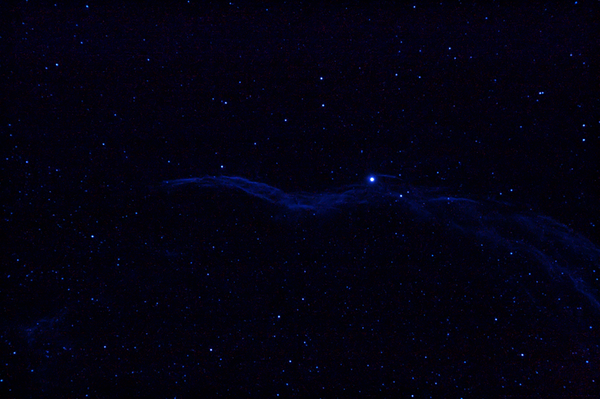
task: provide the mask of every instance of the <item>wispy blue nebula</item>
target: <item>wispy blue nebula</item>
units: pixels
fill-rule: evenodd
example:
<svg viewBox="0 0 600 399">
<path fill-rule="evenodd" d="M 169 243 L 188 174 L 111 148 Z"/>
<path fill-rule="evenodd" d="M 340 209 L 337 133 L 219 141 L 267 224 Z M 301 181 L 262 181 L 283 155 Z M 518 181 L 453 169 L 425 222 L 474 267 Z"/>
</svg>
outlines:
<svg viewBox="0 0 600 399">
<path fill-rule="evenodd" d="M 487 248 L 495 248 L 494 254 L 505 257 L 520 256 L 543 266 L 553 278 L 570 284 L 588 299 L 596 308 L 600 309 L 594 273 L 600 272 L 600 248 L 586 238 L 553 219 L 507 203 L 489 200 L 482 200 L 450 195 L 448 190 L 440 188 L 422 188 L 410 186 L 394 176 L 374 175 L 366 179 L 364 184 L 347 185 L 316 193 L 304 192 L 287 193 L 270 185 L 235 176 L 211 176 L 165 181 L 163 186 L 171 188 L 189 185 L 219 191 L 236 190 L 285 210 L 290 215 L 303 214 L 308 211 L 317 217 L 361 205 L 387 207 L 391 218 L 398 218 L 400 223 L 406 219 L 448 231 L 452 234 L 480 242 Z"/>
<path fill-rule="evenodd" d="M 164 182 L 166 186 L 174 187 L 191 184 L 200 187 L 237 190 L 242 191 L 252 196 L 269 202 L 275 205 L 282 206 L 291 210 L 307 210 L 319 212 L 337 209 L 344 205 L 366 203 L 374 198 L 375 191 L 371 190 L 364 186 L 351 186 L 330 192 L 316 193 L 301 192 L 293 193 L 286 193 L 279 189 L 264 183 L 256 182 L 241 177 L 229 176 L 207 176 L 203 177 L 173 180 Z"/>
</svg>

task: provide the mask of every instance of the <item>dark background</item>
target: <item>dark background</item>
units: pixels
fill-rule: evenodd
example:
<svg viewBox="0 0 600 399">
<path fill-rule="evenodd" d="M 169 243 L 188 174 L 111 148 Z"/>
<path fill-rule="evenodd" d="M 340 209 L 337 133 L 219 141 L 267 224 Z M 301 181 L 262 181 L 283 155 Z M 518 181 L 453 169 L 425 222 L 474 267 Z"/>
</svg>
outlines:
<svg viewBox="0 0 600 399">
<path fill-rule="evenodd" d="M 192 392 L 270 394 L 281 392 L 310 395 L 391 390 L 403 393 L 457 390 L 514 394 L 535 392 L 592 393 L 598 378 L 597 366 L 584 362 L 598 354 L 597 313 L 573 299 L 570 309 L 522 305 L 523 314 L 501 329 L 485 323 L 490 309 L 513 315 L 510 305 L 492 295 L 487 309 L 467 285 L 484 295 L 495 290 L 545 297 L 544 291 L 500 274 L 440 271 L 444 262 L 427 261 L 428 246 L 449 248 L 447 258 L 490 269 L 490 259 L 498 254 L 472 255 L 478 244 L 446 235 L 432 240 L 430 227 L 408 223 L 404 247 L 412 256 L 415 272 L 387 268 L 376 276 L 362 274 L 368 265 L 387 263 L 400 248 L 391 238 L 408 213 L 361 207 L 296 225 L 274 222 L 267 204 L 219 186 L 207 193 L 190 188 L 170 191 L 160 185 L 165 180 L 206 176 L 238 176 L 289 192 L 319 193 L 332 188 L 364 183 L 368 174 L 390 174 L 415 187 L 450 190 L 454 196 L 509 203 L 565 225 L 564 243 L 600 242 L 598 199 L 598 24 L 594 2 L 462 5 L 425 3 L 350 2 L 336 5 L 168 2 L 36 3 L 20 1 L 3 12 L 1 92 L 3 250 L 2 301 L 3 367 L 0 388 L 11 396 L 69 393 L 97 396 L 128 392 L 167 396 Z M 556 345 L 523 365 L 506 353 L 524 345 L 543 330 Z M 446 315 L 456 316 L 460 339 L 442 345 L 435 334 Z M 337 318 L 351 302 L 353 324 L 380 322 L 368 336 Z M 428 284 L 433 281 L 466 291 L 441 300 Z M 415 303 L 414 319 L 394 319 L 399 304 Z M 278 313 L 297 315 L 291 323 L 274 330 Z M 312 311 L 300 312 L 296 300 L 304 296 L 313 300 Z M 364 284 L 359 294 L 346 298 L 342 286 Z M 411 281 L 421 287 L 399 297 L 399 286 Z M 497 338 L 468 340 L 481 328 Z M 342 366 L 351 353 L 364 361 Z M 325 265 L 346 276 L 332 278 Z M 377 318 L 371 320 L 366 309 L 376 307 Z M 214 276 L 215 280 L 199 277 L 200 270 Z M 311 264 L 313 278 L 301 276 Z M 530 309 L 540 323 L 527 321 Z M 264 338 L 280 334 L 282 342 Z M 497 211 L 486 201 L 485 212 Z M 566 293 L 560 284 L 551 292 Z M 532 261 L 517 266 L 527 271 Z"/>
</svg>

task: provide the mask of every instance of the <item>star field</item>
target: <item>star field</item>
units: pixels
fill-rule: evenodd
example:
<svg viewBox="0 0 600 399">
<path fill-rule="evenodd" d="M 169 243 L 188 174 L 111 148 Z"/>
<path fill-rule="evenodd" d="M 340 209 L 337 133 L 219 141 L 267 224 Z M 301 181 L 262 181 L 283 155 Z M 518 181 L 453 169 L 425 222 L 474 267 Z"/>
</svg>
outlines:
<svg viewBox="0 0 600 399">
<path fill-rule="evenodd" d="M 194 397 L 203 396 L 297 397 L 379 396 L 531 396 L 590 397 L 598 392 L 600 348 L 600 246 L 598 200 L 598 112 L 596 3 L 584 1 L 557 4 L 347 3 L 338 5 L 206 3 L 190 1 L 146 4 L 18 1 L 5 13 L 5 32 L 0 35 L 4 118 L 0 119 L 3 147 L 2 165 L 3 263 L 0 291 L 1 397 Z"/>
</svg>

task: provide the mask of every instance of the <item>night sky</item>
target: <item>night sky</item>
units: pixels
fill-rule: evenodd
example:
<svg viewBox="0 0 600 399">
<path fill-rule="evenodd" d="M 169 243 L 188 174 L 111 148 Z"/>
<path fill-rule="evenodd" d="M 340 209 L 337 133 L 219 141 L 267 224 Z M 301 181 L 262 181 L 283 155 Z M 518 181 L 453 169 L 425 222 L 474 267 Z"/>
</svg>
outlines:
<svg viewBox="0 0 600 399">
<path fill-rule="evenodd" d="M 0 32 L 2 267 L 0 271 L 0 396 L 5 397 L 257 397 L 423 396 L 586 397 L 600 392 L 600 282 L 599 131 L 600 115 L 598 2 L 590 1 L 462 4 L 356 2 L 322 5 L 288 2 L 207 3 L 203 2 L 17 2 L 3 7 Z"/>
</svg>

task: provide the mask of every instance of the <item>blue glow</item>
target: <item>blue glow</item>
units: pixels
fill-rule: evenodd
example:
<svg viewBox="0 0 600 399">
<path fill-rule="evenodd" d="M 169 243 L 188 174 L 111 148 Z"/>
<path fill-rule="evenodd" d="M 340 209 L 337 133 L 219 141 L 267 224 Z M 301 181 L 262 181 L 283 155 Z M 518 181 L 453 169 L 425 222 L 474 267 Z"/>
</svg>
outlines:
<svg viewBox="0 0 600 399">
<path fill-rule="evenodd" d="M 183 186 L 192 186 L 200 189 L 220 192 L 237 191 L 273 205 L 275 219 L 296 222 L 307 215 L 320 216 L 334 212 L 355 212 L 359 206 L 365 204 L 369 206 L 369 211 L 389 214 L 390 220 L 398 220 L 427 225 L 442 227 L 451 234 L 476 240 L 483 247 L 500 251 L 497 257 L 508 255 L 526 257 L 529 261 L 543 265 L 552 277 L 569 284 L 586 297 L 596 308 L 600 309 L 596 290 L 589 287 L 584 281 L 594 281 L 595 277 L 589 272 L 600 267 L 600 248 L 585 238 L 552 219 L 504 202 L 457 196 L 442 188 L 420 188 L 405 183 L 399 177 L 388 175 L 370 175 L 366 183 L 336 187 L 320 192 L 286 192 L 267 184 L 235 176 L 210 176 L 164 181 L 163 186 L 171 189 Z M 216 201 L 215 205 L 227 207 L 227 202 Z M 584 266 L 585 262 L 591 262 L 592 266 Z"/>
</svg>

